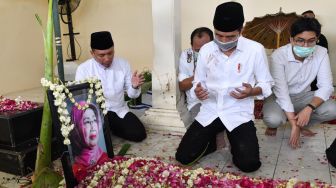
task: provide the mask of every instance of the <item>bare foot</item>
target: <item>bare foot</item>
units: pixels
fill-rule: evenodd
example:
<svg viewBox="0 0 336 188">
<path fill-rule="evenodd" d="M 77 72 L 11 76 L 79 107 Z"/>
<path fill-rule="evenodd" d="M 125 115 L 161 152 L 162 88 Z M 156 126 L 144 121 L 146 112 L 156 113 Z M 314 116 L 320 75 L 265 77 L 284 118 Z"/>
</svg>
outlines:
<svg viewBox="0 0 336 188">
<path fill-rule="evenodd" d="M 312 132 L 312 131 L 307 128 L 301 128 L 301 130 L 300 130 L 302 135 L 304 136 L 311 137 L 316 135 L 317 133 Z"/>
<path fill-rule="evenodd" d="M 270 136 L 275 136 L 277 132 L 277 128 L 266 128 L 265 135 Z"/>
</svg>

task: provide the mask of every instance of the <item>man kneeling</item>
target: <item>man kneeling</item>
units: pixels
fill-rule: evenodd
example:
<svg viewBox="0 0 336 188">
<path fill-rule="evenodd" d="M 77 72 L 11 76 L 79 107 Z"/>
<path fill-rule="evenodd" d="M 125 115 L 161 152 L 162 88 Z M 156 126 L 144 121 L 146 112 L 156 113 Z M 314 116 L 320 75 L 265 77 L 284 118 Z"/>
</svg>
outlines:
<svg viewBox="0 0 336 188">
<path fill-rule="evenodd" d="M 199 53 L 197 65 L 193 85 L 192 92 L 201 102 L 200 112 L 196 116 L 195 120 L 184 135 L 178 148 L 176 154 L 176 160 L 186 165 L 191 164 L 200 158 L 216 150 L 216 134 L 226 130 L 229 141 L 231 145 L 232 161 L 239 169 L 245 172 L 251 172 L 257 170 L 261 165 L 259 154 L 259 146 L 253 119 L 254 97 L 268 97 L 271 93 L 271 86 L 273 82 L 269 70 L 265 50 L 261 44 L 245 38 L 241 36 L 242 26 L 244 21 L 243 8 L 239 3 L 233 2 L 229 2 L 219 5 L 216 9 L 213 23 L 215 30 L 215 39 L 202 47 Z"/>
</svg>

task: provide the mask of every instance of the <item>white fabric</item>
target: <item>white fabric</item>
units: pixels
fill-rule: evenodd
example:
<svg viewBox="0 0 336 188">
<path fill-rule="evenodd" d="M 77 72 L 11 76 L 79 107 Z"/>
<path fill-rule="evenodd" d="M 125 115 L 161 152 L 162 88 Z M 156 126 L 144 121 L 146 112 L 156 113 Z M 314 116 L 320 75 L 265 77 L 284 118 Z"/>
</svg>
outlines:
<svg viewBox="0 0 336 188">
<path fill-rule="evenodd" d="M 120 58 L 114 57 L 113 61 L 110 67 L 106 68 L 97 62 L 92 58 L 81 64 L 78 68 L 76 74 L 76 80 L 83 80 L 92 77 L 97 77 L 101 80 L 104 96 L 106 99 L 106 106 L 108 111 L 112 111 L 116 113 L 120 118 L 123 118 L 129 110 L 128 106 L 124 100 L 124 92 L 127 91 L 128 96 L 131 98 L 136 98 L 140 95 L 141 89 L 133 89 L 131 81 L 132 72 L 131 71 L 130 66 L 126 60 Z"/>
<path fill-rule="evenodd" d="M 181 54 L 179 62 L 179 72 L 178 76 L 179 82 L 183 81 L 183 80 L 188 78 L 194 75 L 194 71 L 196 63 L 194 62 L 193 51 L 190 47 L 189 49 L 184 50 Z M 190 89 L 186 91 L 185 91 L 187 99 L 187 107 L 189 111 L 190 111 L 193 106 L 200 102 L 199 100 L 191 95 L 191 91 Z"/>
<path fill-rule="evenodd" d="M 272 54 L 271 59 L 270 67 L 272 76 L 273 76 L 275 83 L 273 90 L 276 97 L 276 101 L 284 111 L 289 112 L 294 112 L 294 108 L 290 98 L 290 95 L 298 94 L 303 92 L 307 92 L 311 90 L 310 85 L 317 76 L 317 84 L 318 90 L 316 90 L 314 96 L 318 97 L 324 100 L 324 101 L 328 100 L 330 96 L 334 90 L 332 83 L 332 76 L 329 59 L 328 53 L 326 48 L 321 47 L 317 45 L 315 51 L 302 62 L 296 60 L 293 54 L 291 44 L 288 44 L 278 49 Z"/>
<path fill-rule="evenodd" d="M 235 128 L 244 123 L 254 119 L 254 97 L 251 97 L 243 99 L 235 99 L 228 94 L 235 88 L 242 87 L 242 82 L 251 84 L 254 87 L 260 87 L 262 90 L 262 95 L 256 97 L 259 98 L 268 97 L 272 93 L 271 89 L 273 81 L 269 71 L 265 50 L 263 46 L 258 43 L 243 37 L 239 37 L 237 48 L 229 57 L 219 50 L 218 46 L 213 42 L 208 43 L 203 46 L 200 51 L 197 64 L 193 86 L 191 90 L 195 89 L 197 83 L 201 82 L 203 87 L 207 87 L 209 94 L 209 99 L 203 100 L 199 114 L 195 118 L 198 122 L 204 126 L 208 125 L 218 117 L 219 117 L 227 129 L 231 131 Z M 193 91 L 192 95 L 196 95 Z"/>
</svg>

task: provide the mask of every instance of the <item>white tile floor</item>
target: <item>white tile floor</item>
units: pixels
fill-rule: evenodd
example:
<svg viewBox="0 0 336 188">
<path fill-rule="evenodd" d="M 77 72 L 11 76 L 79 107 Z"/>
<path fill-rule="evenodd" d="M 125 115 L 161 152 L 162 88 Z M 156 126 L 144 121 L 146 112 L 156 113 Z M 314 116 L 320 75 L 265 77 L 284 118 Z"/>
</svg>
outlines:
<svg viewBox="0 0 336 188">
<path fill-rule="evenodd" d="M 301 141 L 302 147 L 293 151 L 287 144 L 290 131 L 289 125 L 280 127 L 275 137 L 264 136 L 265 126 L 261 120 L 256 120 L 257 134 L 259 141 L 262 166 L 258 171 L 251 173 L 244 173 L 238 170 L 232 163 L 228 145 L 225 147 L 203 158 L 191 168 L 208 167 L 224 172 L 233 172 L 243 174 L 254 177 L 272 178 L 283 179 L 296 177 L 300 180 L 307 181 L 317 179 L 330 184 L 336 184 L 336 169 L 327 162 L 325 155 L 325 150 L 336 137 L 336 125 L 332 125 L 324 124 L 312 127 L 312 130 L 317 133 L 314 137 L 301 137 Z M 174 154 L 182 136 L 180 133 L 171 133 L 152 131 L 149 130 L 147 139 L 140 143 L 131 143 L 131 147 L 127 154 L 131 156 L 156 157 L 160 158 L 164 161 L 171 163 L 177 163 L 174 158 Z M 31 100 L 39 102 L 43 102 L 42 91 L 41 87 L 33 90 L 8 94 L 6 96 L 14 98 L 20 95 L 24 99 Z M 0 171 L 0 187 L 20 187 L 20 184 L 11 179 L 17 177 Z M 130 142 L 114 137 L 113 142 L 115 151 L 119 151 L 122 144 Z M 140 116 L 144 111 L 139 111 L 135 113 Z"/>
</svg>

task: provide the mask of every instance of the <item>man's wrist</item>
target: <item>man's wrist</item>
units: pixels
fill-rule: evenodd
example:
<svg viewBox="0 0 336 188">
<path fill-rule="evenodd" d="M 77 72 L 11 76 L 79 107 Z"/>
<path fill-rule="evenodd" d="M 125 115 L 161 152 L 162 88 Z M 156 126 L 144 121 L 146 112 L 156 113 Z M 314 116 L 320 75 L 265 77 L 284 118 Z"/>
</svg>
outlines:
<svg viewBox="0 0 336 188">
<path fill-rule="evenodd" d="M 132 85 L 132 88 L 137 90 L 138 88 L 139 90 L 139 86 L 135 87 Z"/>
<path fill-rule="evenodd" d="M 307 103 L 307 107 L 311 108 L 313 112 L 314 111 L 316 110 L 316 107 L 313 105 L 309 103 L 308 105 Z"/>
</svg>

